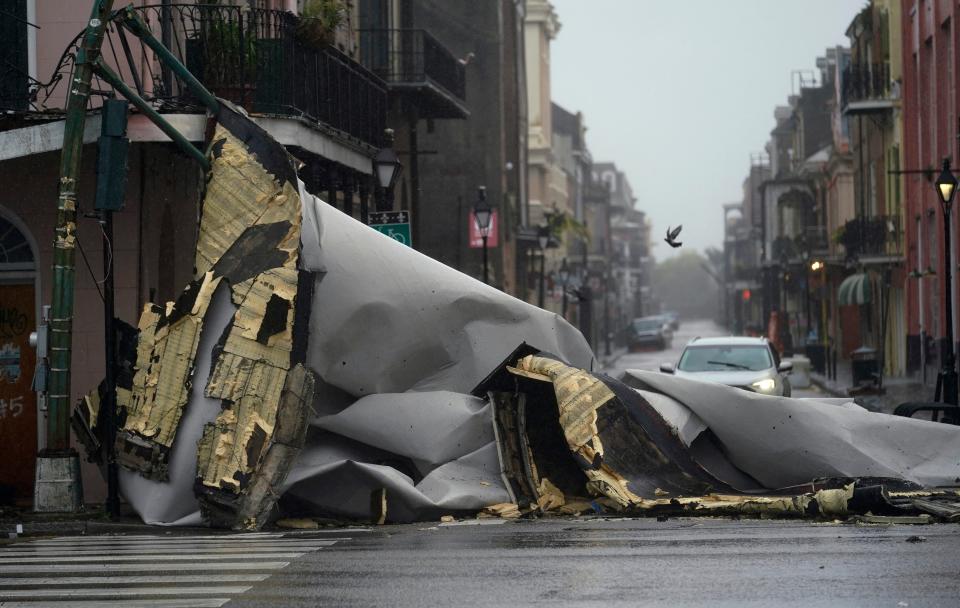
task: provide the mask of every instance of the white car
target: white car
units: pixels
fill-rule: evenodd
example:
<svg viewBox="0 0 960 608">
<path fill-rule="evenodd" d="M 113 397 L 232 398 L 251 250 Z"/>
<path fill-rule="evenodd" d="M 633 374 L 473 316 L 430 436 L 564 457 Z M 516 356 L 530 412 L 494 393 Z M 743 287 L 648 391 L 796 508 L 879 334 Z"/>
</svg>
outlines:
<svg viewBox="0 0 960 608">
<path fill-rule="evenodd" d="M 696 338 L 687 344 L 677 364 L 666 363 L 660 364 L 660 371 L 682 377 L 723 384 L 762 394 L 790 397 L 791 392 L 788 376 L 793 366 L 792 362 L 780 362 L 776 352 L 765 338 L 745 337 L 723 337 L 719 338 Z"/>
</svg>

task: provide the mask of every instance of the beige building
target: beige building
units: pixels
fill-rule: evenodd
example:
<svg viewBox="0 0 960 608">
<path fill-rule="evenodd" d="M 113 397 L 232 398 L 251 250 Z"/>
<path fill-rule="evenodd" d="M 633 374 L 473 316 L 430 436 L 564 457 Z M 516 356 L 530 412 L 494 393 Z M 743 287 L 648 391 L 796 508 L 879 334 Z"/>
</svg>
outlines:
<svg viewBox="0 0 960 608">
<path fill-rule="evenodd" d="M 551 60 L 550 47 L 561 26 L 553 6 L 548 0 L 528 0 L 525 22 L 525 46 L 527 81 L 529 226 L 538 227 L 546 224 L 550 214 L 564 213 L 575 218 L 575 211 L 572 207 L 567 175 L 557 161 L 553 146 L 553 122 L 551 100 Z M 545 277 L 541 280 L 539 252 L 535 249 L 529 261 L 535 266 L 529 276 L 535 279 L 528 284 L 528 300 L 534 302 L 541 301 L 540 292 L 545 292 L 542 298 L 544 307 L 559 312 L 562 302 L 555 292 L 553 279 L 562 263 L 566 250 L 554 241 L 546 252 L 546 259 L 543 265 Z"/>
</svg>

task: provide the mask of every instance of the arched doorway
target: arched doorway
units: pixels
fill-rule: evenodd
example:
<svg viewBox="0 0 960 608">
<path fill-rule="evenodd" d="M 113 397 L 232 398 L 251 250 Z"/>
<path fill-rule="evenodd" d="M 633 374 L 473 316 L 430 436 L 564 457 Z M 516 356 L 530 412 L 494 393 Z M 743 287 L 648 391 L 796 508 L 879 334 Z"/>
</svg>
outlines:
<svg viewBox="0 0 960 608">
<path fill-rule="evenodd" d="M 37 416 L 36 397 L 32 385 L 36 360 L 34 348 L 29 343 L 30 334 L 36 329 L 37 292 L 36 249 L 25 227 L 17 218 L 0 208 L 0 444 L 3 448 L 4 458 L 0 460 L 0 504 L 28 504 L 32 501 L 35 461 L 37 450 Z"/>
</svg>

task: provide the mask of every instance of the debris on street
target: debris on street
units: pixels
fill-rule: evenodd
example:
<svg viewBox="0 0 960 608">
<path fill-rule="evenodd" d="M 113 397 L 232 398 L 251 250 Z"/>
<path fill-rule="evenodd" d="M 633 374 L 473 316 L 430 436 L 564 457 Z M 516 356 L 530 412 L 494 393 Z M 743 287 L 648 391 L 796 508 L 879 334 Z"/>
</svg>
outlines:
<svg viewBox="0 0 960 608">
<path fill-rule="evenodd" d="M 595 357 L 580 333 L 558 316 L 508 296 L 368 228 L 309 194 L 297 177 L 298 161 L 240 111 L 224 101 L 208 141 L 210 168 L 199 227 L 194 279 L 175 302 L 148 304 L 118 366 L 118 402 L 123 422 L 116 442 L 123 495 L 147 523 L 257 529 L 281 516 L 277 524 L 296 527 L 320 516 L 373 523 L 444 520 L 479 515 L 511 520 L 524 516 L 617 513 L 622 516 L 722 515 L 727 516 L 845 518 L 852 515 L 958 521 L 960 496 L 950 487 L 959 476 L 960 427 L 870 413 L 854 405 L 773 397 L 646 372 L 630 372 L 622 381 L 594 372 Z M 97 457 L 98 389 L 78 405 L 75 424 Z"/>
</svg>

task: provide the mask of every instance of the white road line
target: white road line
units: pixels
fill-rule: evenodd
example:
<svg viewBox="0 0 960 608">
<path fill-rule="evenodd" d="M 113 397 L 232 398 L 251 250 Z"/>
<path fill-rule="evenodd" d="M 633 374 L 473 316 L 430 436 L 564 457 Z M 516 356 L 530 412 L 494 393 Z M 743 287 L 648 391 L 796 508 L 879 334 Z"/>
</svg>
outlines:
<svg viewBox="0 0 960 608">
<path fill-rule="evenodd" d="M 88 556 L 84 555 L 73 557 L 68 555 L 37 557 L 20 557 L 12 558 L 0 557 L 0 565 L 7 564 L 15 565 L 20 564 L 59 562 L 92 562 L 101 563 L 139 561 L 192 561 L 238 559 L 252 560 L 259 559 L 294 559 L 303 556 L 305 552 L 273 552 L 271 553 L 249 553 L 206 555 L 164 554 L 142 555 L 104 555 Z"/>
<path fill-rule="evenodd" d="M 68 536 L 40 539 L 35 542 L 64 542 L 71 543 L 76 542 L 106 540 L 228 540 L 256 540 L 266 538 L 282 538 L 284 533 L 250 533 L 207 535 L 192 536 L 188 535 L 124 535 Z"/>
<path fill-rule="evenodd" d="M 14 575 L 23 574 L 66 572 L 80 573 L 85 572 L 155 572 L 158 568 L 157 564 L 147 563 L 119 563 L 106 566 L 99 564 L 44 564 L 40 565 L 26 564 L 5 568 L 0 567 L 0 573 L 6 573 Z M 204 571 L 218 572 L 223 571 L 267 571 L 281 569 L 289 565 L 289 561 L 261 561 L 257 562 L 198 562 L 167 564 L 163 565 L 163 571 L 187 571 L 191 572 Z"/>
<path fill-rule="evenodd" d="M 269 573 L 261 574 L 227 574 L 191 575 L 138 575 L 102 576 L 31 577 L 0 578 L 0 587 L 11 586 L 25 586 L 29 585 L 40 586 L 90 585 L 99 584 L 159 584 L 234 583 L 246 583 L 263 581 L 270 577 Z"/>
<path fill-rule="evenodd" d="M 217 608 L 252 589 L 253 584 L 268 580 L 273 572 L 289 565 L 289 561 L 335 544 L 344 538 L 285 537 L 281 534 L 261 534 L 254 537 L 245 534 L 213 537 L 173 537 L 142 535 L 135 537 L 100 537 L 81 540 L 76 537 L 62 537 L 15 544 L 0 549 L 0 608 L 11 608 L 16 606 L 49 607 L 119 606 L 134 608 L 138 606 L 162 608 Z"/>
<path fill-rule="evenodd" d="M 44 601 L 40 602 L 30 601 L 23 602 L 19 601 L 7 602 L 0 604 L 3 608 L 92 608 L 111 607 L 134 608 L 220 608 L 232 598 L 203 598 L 181 599 L 154 599 L 95 600 L 84 600 Z"/>
<path fill-rule="evenodd" d="M 329 538 L 322 538 L 270 539 L 246 541 L 239 540 L 233 541 L 191 541 L 186 539 L 181 541 L 159 540 L 111 541 L 80 543 L 49 543 L 41 541 L 32 541 L 15 546 L 21 546 L 40 547 L 53 549 L 70 547 L 83 548 L 94 548 L 102 546 L 137 547 L 147 544 L 154 546 L 166 545 L 171 546 L 254 546 L 279 543 L 292 546 L 304 544 L 331 543 L 351 539 L 339 537 L 333 539 Z"/>
<path fill-rule="evenodd" d="M 192 587 L 154 588 L 133 588 L 115 587 L 93 588 L 50 589 L 11 590 L 0 593 L 0 603 L 6 598 L 47 598 L 70 597 L 96 597 L 100 596 L 115 597 L 155 596 L 170 595 L 241 595 L 253 587 L 250 586 L 196 586 Z"/>
<path fill-rule="evenodd" d="M 245 547 L 241 546 L 211 547 L 203 547 L 187 546 L 179 547 L 144 545 L 140 548 L 119 548 L 111 547 L 55 549 L 51 548 L 38 548 L 32 549 L 25 547 L 18 551 L 10 550 L 0 550 L 0 558 L 17 556 L 24 557 L 61 556 L 67 553 L 71 555 L 98 555 L 139 554 L 154 552 L 168 552 L 178 550 L 189 551 L 197 553 L 222 555 L 227 554 L 243 554 L 251 552 L 265 553 L 297 551 L 312 552 L 335 543 L 328 542 L 309 545 L 296 545 L 292 546 L 274 545 Z"/>
</svg>

